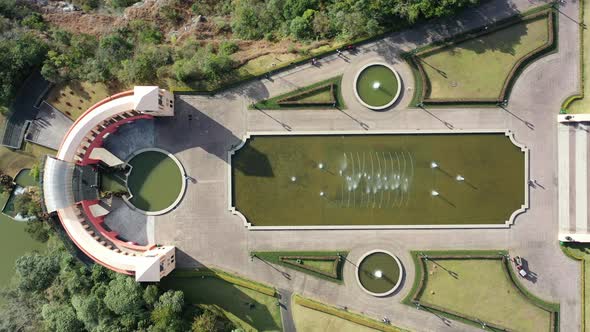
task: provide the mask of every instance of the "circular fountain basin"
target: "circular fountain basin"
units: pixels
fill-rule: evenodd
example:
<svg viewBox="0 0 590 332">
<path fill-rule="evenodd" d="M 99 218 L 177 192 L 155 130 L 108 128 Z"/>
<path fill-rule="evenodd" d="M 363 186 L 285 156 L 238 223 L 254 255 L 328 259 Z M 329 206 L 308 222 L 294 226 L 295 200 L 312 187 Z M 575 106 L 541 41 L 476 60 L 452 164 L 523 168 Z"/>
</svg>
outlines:
<svg viewBox="0 0 590 332">
<path fill-rule="evenodd" d="M 382 110 L 387 108 L 394 104 L 400 95 L 401 89 L 401 82 L 398 73 L 389 65 L 381 63 L 372 63 L 366 65 L 360 69 L 355 78 L 354 86 L 355 96 L 363 106 L 375 110 Z"/>
<path fill-rule="evenodd" d="M 136 152 L 127 163 L 133 167 L 127 178 L 127 186 L 131 195 L 128 201 L 134 208 L 148 215 L 157 215 L 165 213 L 175 207 L 180 201 L 182 197 L 187 183 L 183 180 L 184 170 L 178 159 L 171 154 L 163 150 L 157 149 L 146 149 Z"/>
<path fill-rule="evenodd" d="M 358 262 L 356 274 L 359 286 L 366 292 L 371 295 L 380 297 L 389 295 L 398 289 L 401 284 L 403 273 L 403 269 L 398 258 L 389 252 L 381 249 L 377 249 L 369 252 L 362 256 Z"/>
</svg>

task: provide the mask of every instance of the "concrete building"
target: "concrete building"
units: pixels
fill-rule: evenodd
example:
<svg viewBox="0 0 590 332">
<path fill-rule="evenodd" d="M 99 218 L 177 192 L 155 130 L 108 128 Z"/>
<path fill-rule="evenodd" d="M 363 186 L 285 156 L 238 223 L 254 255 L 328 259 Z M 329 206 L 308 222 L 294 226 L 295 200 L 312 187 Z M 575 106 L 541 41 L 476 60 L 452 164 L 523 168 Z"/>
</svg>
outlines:
<svg viewBox="0 0 590 332">
<path fill-rule="evenodd" d="M 174 97 L 170 92 L 151 86 L 138 86 L 131 90 L 114 95 L 94 105 L 78 118 L 66 134 L 61 143 L 56 157 L 47 157 L 43 174 L 43 192 L 45 205 L 47 212 L 56 213 L 68 235 L 79 248 L 96 262 L 112 270 L 135 276 L 136 280 L 142 282 L 156 282 L 171 272 L 176 266 L 175 247 L 154 244 L 138 245 L 121 237 L 116 231 L 104 226 L 104 218 L 110 211 L 103 207 L 99 190 L 99 174 L 97 166 L 114 167 L 122 165 L 122 161 L 103 147 L 103 140 L 118 129 L 122 125 L 141 119 L 151 119 L 156 116 L 174 116 Z"/>
</svg>

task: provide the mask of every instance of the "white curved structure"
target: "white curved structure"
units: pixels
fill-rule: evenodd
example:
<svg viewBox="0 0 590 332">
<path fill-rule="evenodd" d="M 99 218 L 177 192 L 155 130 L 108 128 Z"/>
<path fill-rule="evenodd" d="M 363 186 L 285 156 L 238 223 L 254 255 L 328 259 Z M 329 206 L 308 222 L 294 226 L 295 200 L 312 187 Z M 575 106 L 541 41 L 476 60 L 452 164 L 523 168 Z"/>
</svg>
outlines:
<svg viewBox="0 0 590 332">
<path fill-rule="evenodd" d="M 388 108 L 392 106 L 397 100 L 401 92 L 402 83 L 399 75 L 395 69 L 390 65 L 385 63 L 379 62 L 372 62 L 362 67 L 357 73 L 354 80 L 354 84 L 353 89 L 355 96 L 360 103 L 364 106 L 370 109 L 375 110 L 383 110 Z M 394 75 L 398 84 L 397 90 L 394 96 L 390 102 L 384 105 L 380 106 L 376 106 L 367 104 L 359 95 L 357 86 L 358 80 L 363 71 L 372 66 L 382 66 L 388 68 Z M 372 87 L 375 89 L 379 89 L 381 86 L 381 82 L 374 82 Z"/>
<path fill-rule="evenodd" d="M 173 116 L 174 98 L 170 92 L 154 87 L 135 87 L 134 90 L 119 93 L 100 102 L 88 109 L 72 126 L 66 134 L 59 148 L 56 158 L 48 158 L 45 164 L 43 175 L 43 189 L 45 205 L 48 212 L 56 212 L 65 230 L 74 243 L 85 253 L 96 262 L 115 271 L 135 276 L 137 281 L 155 282 L 175 269 L 175 247 L 151 245 L 140 246 L 119 238 L 117 233 L 103 226 L 104 216 L 95 211 L 100 211 L 97 184 L 87 184 L 87 179 L 99 176 L 92 173 L 92 166 L 102 161 L 95 156 L 103 156 L 105 165 L 114 158 L 109 152 L 101 148 L 103 139 L 123 124 L 139 119 L 148 119 L 154 116 Z M 99 154 L 91 154 L 95 148 L 101 150 Z"/>
</svg>

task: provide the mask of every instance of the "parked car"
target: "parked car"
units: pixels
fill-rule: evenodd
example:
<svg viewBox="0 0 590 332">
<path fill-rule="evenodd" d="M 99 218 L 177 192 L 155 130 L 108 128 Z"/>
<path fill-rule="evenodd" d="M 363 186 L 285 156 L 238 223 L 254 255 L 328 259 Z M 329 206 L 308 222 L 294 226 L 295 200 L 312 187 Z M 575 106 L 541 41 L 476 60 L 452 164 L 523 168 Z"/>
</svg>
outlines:
<svg viewBox="0 0 590 332">
<path fill-rule="evenodd" d="M 524 278 L 525 277 L 527 276 L 527 272 L 524 267 L 522 259 L 520 256 L 515 256 L 513 259 L 514 262 L 519 275 Z"/>
</svg>

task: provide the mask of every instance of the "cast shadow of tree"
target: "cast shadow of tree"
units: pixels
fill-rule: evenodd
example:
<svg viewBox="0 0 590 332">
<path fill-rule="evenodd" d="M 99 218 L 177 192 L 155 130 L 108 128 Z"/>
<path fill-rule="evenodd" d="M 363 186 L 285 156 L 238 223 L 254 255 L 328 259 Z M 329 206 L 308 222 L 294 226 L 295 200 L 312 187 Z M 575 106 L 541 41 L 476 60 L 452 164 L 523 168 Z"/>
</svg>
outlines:
<svg viewBox="0 0 590 332">
<path fill-rule="evenodd" d="M 259 331 L 281 331 L 279 314 L 272 314 L 271 310 L 279 310 L 278 303 L 278 299 L 269 296 L 231 283 L 214 276 L 187 276 L 177 277 L 171 275 L 161 280 L 161 288 L 168 289 L 181 290 L 184 294 L 185 303 L 191 305 L 207 307 L 223 315 L 230 313 Z M 182 261 L 189 262 L 189 264 L 181 264 L 185 266 L 197 267 L 207 269 L 207 268 L 181 250 L 177 248 L 176 253 L 178 264 Z M 262 300 L 267 303 L 261 303 Z"/>
</svg>

